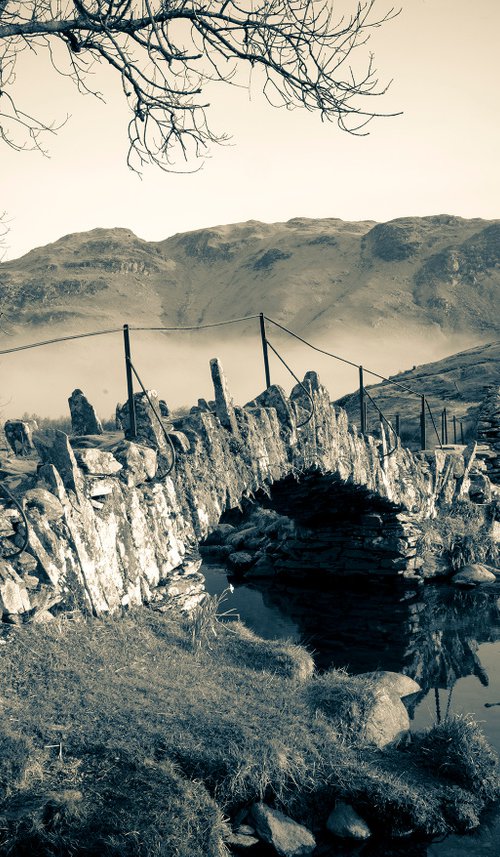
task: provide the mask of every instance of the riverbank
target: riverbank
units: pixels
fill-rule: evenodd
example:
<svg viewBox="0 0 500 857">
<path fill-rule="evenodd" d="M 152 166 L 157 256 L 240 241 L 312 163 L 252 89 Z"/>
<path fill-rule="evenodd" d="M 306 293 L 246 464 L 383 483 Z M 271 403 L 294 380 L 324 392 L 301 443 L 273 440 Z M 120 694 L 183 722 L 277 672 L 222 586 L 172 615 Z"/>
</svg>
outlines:
<svg viewBox="0 0 500 857">
<path fill-rule="evenodd" d="M 308 829 L 322 848 L 335 841 L 325 826 L 335 806 L 347 801 L 360 815 L 373 835 L 420 838 L 467 830 L 477 825 L 480 809 L 500 794 L 500 782 L 495 757 L 475 725 L 463 719 L 450 720 L 409 742 L 377 746 L 365 727 L 381 695 L 372 676 L 351 678 L 336 669 L 317 676 L 307 650 L 287 643 L 263 641 L 237 623 L 222 625 L 214 620 L 218 599 L 212 599 L 189 620 L 141 608 L 120 616 L 97 619 L 61 616 L 47 625 L 3 628 L 0 675 L 2 685 L 0 853 L 7 855 L 92 855 L 158 857 L 223 857 L 234 840 L 234 830 L 243 823 L 248 831 L 247 811 L 261 801 Z M 397 693 L 385 693 L 394 710 L 402 704 Z"/>
</svg>

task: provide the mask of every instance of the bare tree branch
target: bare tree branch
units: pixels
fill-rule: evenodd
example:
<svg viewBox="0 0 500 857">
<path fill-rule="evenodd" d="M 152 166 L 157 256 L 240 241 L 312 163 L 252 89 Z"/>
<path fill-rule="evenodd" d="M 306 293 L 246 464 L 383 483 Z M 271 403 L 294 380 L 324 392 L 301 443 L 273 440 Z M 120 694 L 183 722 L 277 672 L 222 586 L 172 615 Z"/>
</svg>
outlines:
<svg viewBox="0 0 500 857">
<path fill-rule="evenodd" d="M 0 214 L 0 260 L 1 262 L 5 254 L 6 249 L 5 242 L 5 237 L 8 233 L 9 229 L 6 218 L 6 213 L 5 211 Z"/>
<path fill-rule="evenodd" d="M 209 82 L 218 81 L 242 85 L 238 73 L 246 67 L 258 71 L 260 84 L 270 104 L 290 109 L 300 106 L 320 113 L 322 120 L 334 120 L 348 133 L 366 133 L 365 126 L 374 116 L 387 115 L 375 112 L 369 99 L 384 93 L 388 86 L 380 86 L 371 54 L 366 58 L 364 71 L 358 72 L 351 67 L 354 51 L 365 46 L 371 32 L 398 14 L 393 8 L 377 17 L 375 9 L 376 0 L 361 0 L 350 15 L 334 19 L 335 0 L 30 0 L 24 3 L 0 0 L 0 139 L 17 149 L 39 147 L 44 136 L 58 128 L 26 114 L 8 93 L 15 81 L 15 66 L 20 53 L 27 48 L 47 51 L 56 70 L 70 77 L 80 91 L 97 93 L 90 78 L 97 63 L 106 63 L 120 79 L 130 111 L 128 164 L 137 170 L 149 161 L 169 170 L 181 155 L 186 160 L 200 156 L 209 144 L 223 140 L 207 124 L 207 99 L 202 95 Z M 63 68 L 54 60 L 54 45 L 65 45 L 67 66 Z"/>
</svg>

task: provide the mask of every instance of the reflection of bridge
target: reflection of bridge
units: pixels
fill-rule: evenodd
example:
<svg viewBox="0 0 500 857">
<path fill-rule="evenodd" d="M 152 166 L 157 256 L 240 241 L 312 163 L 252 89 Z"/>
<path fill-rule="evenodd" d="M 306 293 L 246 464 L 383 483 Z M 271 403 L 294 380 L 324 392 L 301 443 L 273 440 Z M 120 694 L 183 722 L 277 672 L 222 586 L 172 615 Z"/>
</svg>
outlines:
<svg viewBox="0 0 500 857">
<path fill-rule="evenodd" d="M 415 544 L 419 521 L 434 514 L 442 501 L 450 502 L 467 491 L 468 473 L 474 453 L 436 451 L 426 459 L 403 448 L 390 429 L 381 428 L 381 441 L 359 434 L 342 411 L 333 411 L 328 393 L 311 371 L 287 398 L 280 387 L 272 386 L 243 408 L 233 406 L 219 363 L 211 361 L 216 400 L 210 406 L 201 400 L 188 416 L 176 421 L 169 440 L 176 450 L 176 466 L 164 480 L 156 475 L 156 461 L 169 454 L 155 404 L 155 394 L 136 396 L 138 442 L 125 441 L 122 437 L 80 438 L 71 443 L 60 431 L 52 445 L 38 445 L 43 464 L 17 488 L 18 502 L 23 506 L 29 535 L 25 552 L 1 564 L 0 590 L 5 614 L 26 612 L 36 605 L 40 589 L 35 580 L 59 593 L 66 602 L 90 608 L 97 614 L 160 596 L 190 606 L 199 599 L 203 580 L 187 559 L 227 510 L 260 491 L 279 493 L 279 486 L 284 484 L 290 509 L 307 506 L 309 527 L 328 525 L 331 510 L 337 509 L 331 520 L 349 536 L 354 525 L 362 535 L 367 513 L 376 512 L 377 525 L 367 531 L 364 550 L 376 547 L 387 572 L 411 573 L 415 567 Z M 23 520 L 15 522 L 10 547 L 22 542 Z M 339 512 L 339 496 L 353 508 L 355 520 Z"/>
<path fill-rule="evenodd" d="M 424 695 L 432 688 L 451 689 L 459 679 L 473 674 L 483 683 L 487 683 L 486 672 L 477 655 L 479 644 L 500 641 L 500 607 L 496 586 L 464 590 L 449 585 L 399 586 L 374 578 L 361 581 L 355 578 L 337 580 L 334 588 L 322 589 L 275 579 L 248 580 L 236 585 L 236 608 L 245 621 L 245 590 L 248 586 L 262 596 L 265 619 L 264 632 L 271 635 L 275 623 L 285 622 L 295 629 L 295 640 L 304 642 L 314 653 L 315 661 L 320 668 L 343 667 L 353 673 L 367 672 L 385 669 L 406 673 L 418 682 Z"/>
</svg>

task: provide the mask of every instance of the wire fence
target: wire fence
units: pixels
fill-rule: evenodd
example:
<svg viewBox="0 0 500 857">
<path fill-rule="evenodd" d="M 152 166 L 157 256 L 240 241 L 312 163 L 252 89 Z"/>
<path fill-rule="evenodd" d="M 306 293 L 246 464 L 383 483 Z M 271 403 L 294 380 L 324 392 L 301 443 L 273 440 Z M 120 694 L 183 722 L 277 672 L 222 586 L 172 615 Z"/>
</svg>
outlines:
<svg viewBox="0 0 500 857">
<path fill-rule="evenodd" d="M 320 347 L 311 342 L 284 325 L 261 312 L 256 314 L 204 324 L 181 326 L 137 326 L 125 324 L 121 327 L 100 330 L 43 340 L 0 350 L 0 356 L 43 347 L 57 343 L 111 335 L 122 334 L 123 338 L 129 421 L 128 435 L 132 438 L 137 437 L 137 427 L 134 396 L 134 379 L 149 400 L 156 417 L 162 426 L 161 414 L 157 414 L 149 396 L 148 391 L 132 361 L 131 350 L 131 332 L 190 332 L 224 327 L 258 320 L 266 386 L 271 387 L 271 376 L 269 356 L 269 350 L 302 389 L 309 401 L 309 413 L 297 428 L 305 426 L 312 418 L 314 410 L 314 402 L 309 392 L 274 344 L 270 341 L 268 331 L 269 325 L 317 353 L 357 369 L 359 378 L 358 389 L 354 395 L 358 401 L 360 430 L 363 435 L 368 433 L 369 418 L 374 413 L 379 423 L 385 424 L 393 434 L 394 439 L 401 437 L 401 414 L 397 411 L 390 419 L 382 410 L 368 390 L 365 384 L 365 376 L 369 375 L 382 382 L 383 386 L 389 385 L 407 395 L 418 398 L 420 415 L 419 421 L 420 447 L 424 451 L 428 445 L 428 432 L 429 426 L 440 448 L 453 439 L 453 443 L 465 443 L 464 420 L 449 414 L 447 406 L 442 409 L 440 419 L 436 417 L 429 403 L 429 394 L 340 355 Z M 166 441 L 171 451 L 171 464 L 164 476 L 170 472 L 175 463 L 175 451 L 166 431 Z"/>
</svg>

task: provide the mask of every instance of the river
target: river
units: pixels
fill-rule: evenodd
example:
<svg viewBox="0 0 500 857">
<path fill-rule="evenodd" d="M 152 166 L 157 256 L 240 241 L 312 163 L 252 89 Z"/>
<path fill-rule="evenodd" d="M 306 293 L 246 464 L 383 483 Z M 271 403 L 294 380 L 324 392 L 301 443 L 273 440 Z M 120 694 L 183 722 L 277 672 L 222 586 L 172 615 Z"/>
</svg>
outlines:
<svg viewBox="0 0 500 857">
<path fill-rule="evenodd" d="M 489 741 L 500 755 L 500 584 L 463 591 L 443 582 L 411 586 L 375 576 L 371 581 L 355 579 L 336 581 L 332 589 L 302 588 L 266 579 L 245 584 L 231 579 L 235 591 L 228 593 L 221 610 L 232 610 L 259 635 L 267 639 L 285 638 L 306 646 L 313 655 L 318 668 L 344 667 L 353 674 L 380 669 L 407 673 L 419 682 L 423 692 L 412 715 L 412 729 L 416 731 L 429 726 L 451 713 L 471 714 L 481 726 Z M 500 806 L 486 813 L 479 830 L 466 836 L 450 836 L 441 842 L 409 848 L 409 844 L 380 846 L 370 843 L 337 853 L 368 857 L 470 857 L 500 857 Z M 206 578 L 206 589 L 213 594 L 221 594 L 228 585 L 226 568 L 205 562 L 202 568 Z"/>
</svg>

